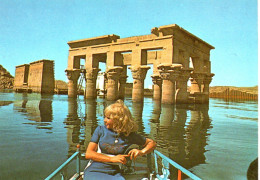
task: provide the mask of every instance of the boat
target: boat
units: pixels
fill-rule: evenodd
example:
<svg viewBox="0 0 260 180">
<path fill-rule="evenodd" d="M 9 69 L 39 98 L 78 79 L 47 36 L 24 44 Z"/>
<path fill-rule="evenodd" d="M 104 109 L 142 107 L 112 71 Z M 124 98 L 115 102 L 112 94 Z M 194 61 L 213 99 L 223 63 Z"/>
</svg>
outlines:
<svg viewBox="0 0 260 180">
<path fill-rule="evenodd" d="M 179 180 L 187 177 L 194 180 L 202 180 L 200 178 L 177 163 L 163 154 L 157 150 L 154 150 L 152 153 L 148 154 L 144 157 L 146 159 L 146 163 L 135 163 L 130 160 L 124 165 L 121 166 L 122 174 L 126 180 L 134 180 L 138 179 L 147 180 L 168 180 L 173 178 Z M 57 176 L 60 176 L 60 179 L 65 180 L 83 180 L 84 172 L 81 171 L 81 160 L 86 161 L 86 165 L 90 161 L 85 159 L 85 154 L 80 153 L 80 145 L 77 145 L 77 151 L 71 156 L 61 165 L 48 176 L 45 180 L 50 180 L 57 179 Z M 67 166 L 73 162 L 76 159 L 76 166 L 75 171 L 71 177 L 67 177 L 66 172 Z M 174 176 L 170 174 L 170 168 L 174 168 L 177 172 Z M 83 169 L 87 168 L 88 164 L 87 166 Z"/>
</svg>

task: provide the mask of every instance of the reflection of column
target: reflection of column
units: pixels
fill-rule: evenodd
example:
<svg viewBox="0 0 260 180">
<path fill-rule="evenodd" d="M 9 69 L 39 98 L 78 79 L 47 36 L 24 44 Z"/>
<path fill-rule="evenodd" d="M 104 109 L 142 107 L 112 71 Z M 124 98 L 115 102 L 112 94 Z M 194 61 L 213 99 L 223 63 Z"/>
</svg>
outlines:
<svg viewBox="0 0 260 180">
<path fill-rule="evenodd" d="M 186 161 L 186 155 L 185 150 L 184 152 L 186 142 L 185 141 L 185 125 L 187 117 L 187 107 L 178 105 L 176 105 L 176 107 L 175 111 L 173 111 L 174 107 L 170 109 L 171 108 L 166 108 L 164 113 L 170 114 L 169 113 L 175 114 L 175 116 L 171 123 L 171 126 L 168 127 L 168 135 L 169 133 L 167 140 L 166 145 L 168 152 L 169 152 L 168 157 L 184 167 L 186 167 L 187 162 Z M 176 175 L 177 173 L 177 169 L 173 168 L 170 169 L 171 175 L 170 179 L 177 179 Z"/>
<path fill-rule="evenodd" d="M 211 123 L 210 119 L 208 115 L 208 105 L 202 105 L 198 104 L 194 106 L 194 107 L 191 111 L 191 118 L 189 123 L 186 129 L 186 135 L 187 139 L 186 146 L 186 150 L 187 154 L 186 157 L 189 163 L 190 163 L 187 168 L 190 168 L 195 166 L 199 164 L 205 163 L 205 155 L 204 153 L 206 152 L 205 147 L 207 144 L 207 140 L 209 135 L 208 131 L 211 127 Z"/>
<path fill-rule="evenodd" d="M 185 167 L 186 162 L 185 158 L 186 154 L 184 150 L 185 148 L 185 125 L 187 118 L 187 106 L 185 105 L 176 105 L 176 109 L 175 114 L 176 117 L 172 124 L 174 131 L 173 136 L 175 140 L 173 143 L 173 148 L 174 146 L 172 153 L 170 153 L 170 158 L 177 162 L 179 164 L 180 164 Z"/>
<path fill-rule="evenodd" d="M 106 86 L 107 90 L 107 94 L 106 99 L 109 100 L 113 101 L 117 99 L 118 97 L 118 85 L 120 74 L 122 70 L 122 67 L 114 67 L 107 70 L 107 75 L 108 81 Z"/>
<path fill-rule="evenodd" d="M 175 105 L 166 104 L 162 104 L 161 107 L 160 123 L 158 131 L 157 143 L 163 148 L 159 150 L 168 157 L 169 155 L 169 149 L 171 149 L 173 148 L 172 144 L 175 137 L 173 135 L 174 131 L 172 128 L 172 123 L 174 119 L 174 115 Z"/>
<path fill-rule="evenodd" d="M 175 102 L 175 83 L 177 76 L 178 78 L 179 72 L 179 68 L 182 66 L 175 66 L 171 64 L 167 65 L 161 64 L 163 65 L 159 65 L 158 67 L 162 80 L 163 80 L 162 85 L 162 103 L 167 104 L 174 104 Z"/>
<path fill-rule="evenodd" d="M 162 84 L 162 80 L 159 75 L 152 75 L 151 78 L 152 76 L 153 88 L 153 99 L 156 100 L 161 100 Z"/>
<path fill-rule="evenodd" d="M 100 70 L 101 69 L 95 68 L 92 69 L 88 71 L 87 69 L 86 74 L 86 85 L 85 98 L 88 99 L 95 99 L 97 97 L 96 84 L 97 77 L 98 73 Z"/>
<path fill-rule="evenodd" d="M 174 119 L 174 108 L 176 108 L 172 105 L 166 104 L 162 104 L 161 109 L 162 107 L 161 111 L 160 126 L 166 126 L 164 127 L 171 126 L 171 124 Z"/>
<path fill-rule="evenodd" d="M 41 121 L 42 122 L 52 122 L 53 118 L 52 109 L 52 101 L 48 100 L 41 100 L 39 104 L 40 115 Z"/>
<path fill-rule="evenodd" d="M 136 122 L 138 126 L 138 132 L 143 133 L 144 133 L 144 128 L 145 130 L 144 125 L 142 120 L 143 106 L 143 102 L 133 102 L 132 105 L 132 113 L 133 117 Z"/>
<path fill-rule="evenodd" d="M 188 101 L 188 95 L 189 93 L 187 91 L 187 82 L 190 76 L 190 71 L 192 70 L 183 70 L 183 68 L 180 72 L 180 76 L 179 74 L 176 84 L 176 103 L 187 103 Z"/>
<path fill-rule="evenodd" d="M 68 99 L 68 114 L 66 119 L 65 120 L 64 124 L 66 124 L 67 132 L 67 140 L 69 147 L 68 155 L 72 155 L 72 153 L 76 151 L 76 146 L 79 142 L 80 130 L 81 121 L 78 116 L 78 103 L 76 99 Z"/>
<path fill-rule="evenodd" d="M 152 117 L 151 118 L 152 122 L 159 122 L 159 120 L 161 112 L 161 102 L 159 101 L 153 101 L 153 106 Z"/>
<path fill-rule="evenodd" d="M 151 123 L 149 123 L 151 128 L 150 135 L 151 138 L 156 140 L 158 136 L 158 134 L 157 130 L 159 125 L 161 112 L 161 102 L 159 101 L 153 101 L 153 105 L 151 118 L 150 119 Z"/>
<path fill-rule="evenodd" d="M 93 133 L 97 126 L 97 121 L 96 112 L 97 104 L 95 100 L 89 99 L 85 101 L 85 106 L 86 104 L 85 111 L 86 116 L 85 125 L 85 146 L 87 147 L 88 142 L 89 143 Z"/>
<path fill-rule="evenodd" d="M 143 101 L 144 93 L 144 81 L 147 71 L 151 68 L 148 66 L 141 66 L 136 68 L 134 67 L 130 67 L 132 74 L 133 79 L 134 79 L 133 83 L 132 98 L 133 102 L 139 102 Z"/>
<path fill-rule="evenodd" d="M 68 97 L 76 97 L 77 95 L 77 82 L 80 75 L 80 71 L 79 69 L 67 70 L 69 69 L 65 70 L 67 77 L 69 81 L 68 82 Z"/>
</svg>

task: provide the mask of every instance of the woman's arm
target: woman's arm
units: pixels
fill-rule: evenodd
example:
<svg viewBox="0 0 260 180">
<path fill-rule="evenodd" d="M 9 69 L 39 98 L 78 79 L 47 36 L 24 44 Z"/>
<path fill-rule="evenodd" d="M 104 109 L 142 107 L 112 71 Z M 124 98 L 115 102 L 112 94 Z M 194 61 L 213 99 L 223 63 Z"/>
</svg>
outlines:
<svg viewBox="0 0 260 180">
<path fill-rule="evenodd" d="M 137 157 L 138 156 L 142 156 L 146 154 L 148 154 L 153 151 L 156 147 L 157 143 L 156 145 L 156 142 L 151 139 L 147 138 L 146 137 L 146 141 L 143 149 L 142 150 L 134 149 L 133 149 L 127 154 L 131 156 L 130 157 L 131 161 L 134 157 L 134 161 Z"/>
<path fill-rule="evenodd" d="M 122 155 L 110 156 L 100 153 L 97 152 L 98 146 L 99 145 L 93 142 L 90 142 L 86 151 L 85 157 L 86 159 L 90 159 L 94 161 L 101 162 L 106 162 L 119 163 L 117 162 L 124 164 L 126 163 L 126 158 L 124 158 L 130 155 Z"/>
</svg>

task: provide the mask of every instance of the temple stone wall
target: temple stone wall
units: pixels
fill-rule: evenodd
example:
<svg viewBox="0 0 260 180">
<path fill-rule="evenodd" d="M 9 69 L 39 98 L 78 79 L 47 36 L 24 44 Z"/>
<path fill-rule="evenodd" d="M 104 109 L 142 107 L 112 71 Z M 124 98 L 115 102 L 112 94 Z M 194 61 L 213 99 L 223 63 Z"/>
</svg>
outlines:
<svg viewBox="0 0 260 180">
<path fill-rule="evenodd" d="M 24 87 L 25 86 L 27 86 L 28 80 L 29 65 L 27 64 L 23 64 L 25 65 L 16 66 L 15 74 L 14 83 L 14 89 L 20 89 Z"/>
<path fill-rule="evenodd" d="M 19 92 L 20 91 L 38 92 L 41 93 L 48 93 L 52 94 L 54 91 L 54 80 L 55 82 L 54 75 L 54 62 L 51 60 L 40 60 L 31 63 L 17 66 L 16 67 L 14 82 L 14 90 Z"/>
</svg>

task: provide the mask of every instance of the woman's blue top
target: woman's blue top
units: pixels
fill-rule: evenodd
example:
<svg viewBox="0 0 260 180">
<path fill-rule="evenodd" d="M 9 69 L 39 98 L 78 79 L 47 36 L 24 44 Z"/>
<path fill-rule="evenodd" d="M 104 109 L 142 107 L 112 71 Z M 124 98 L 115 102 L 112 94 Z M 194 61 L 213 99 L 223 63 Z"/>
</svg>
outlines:
<svg viewBox="0 0 260 180">
<path fill-rule="evenodd" d="M 106 128 L 106 126 L 98 126 L 94 132 L 90 141 L 91 142 L 98 143 L 101 150 L 101 153 L 116 155 L 120 154 L 124 154 L 126 150 L 130 145 L 134 144 L 141 145 L 141 146 L 145 144 L 146 140 L 146 138 L 145 137 L 140 135 L 135 132 L 130 133 L 129 136 L 126 136 L 122 134 L 119 135 L 115 132 L 111 130 Z M 117 143 L 114 141 L 118 140 L 118 142 Z"/>
<path fill-rule="evenodd" d="M 133 144 L 141 145 L 141 146 L 145 145 L 146 139 L 144 136 L 140 135 L 135 132 L 130 133 L 128 137 L 122 134 L 119 135 L 115 132 L 111 130 L 106 128 L 106 126 L 98 126 L 94 132 L 90 141 L 91 142 L 99 144 L 100 149 L 101 153 L 108 154 L 116 155 L 120 154 L 124 154 L 128 147 L 132 145 Z M 94 161 L 84 172 L 84 179 L 103 179 L 103 178 L 107 180 L 110 179 L 123 179 L 123 178 L 120 173 L 120 170 L 118 165 L 105 164 L 106 163 L 96 162 Z"/>
</svg>

